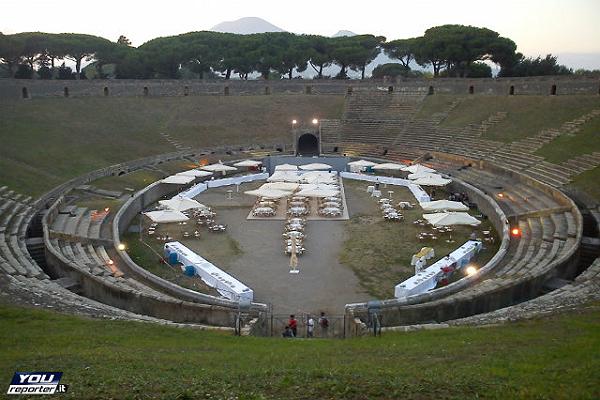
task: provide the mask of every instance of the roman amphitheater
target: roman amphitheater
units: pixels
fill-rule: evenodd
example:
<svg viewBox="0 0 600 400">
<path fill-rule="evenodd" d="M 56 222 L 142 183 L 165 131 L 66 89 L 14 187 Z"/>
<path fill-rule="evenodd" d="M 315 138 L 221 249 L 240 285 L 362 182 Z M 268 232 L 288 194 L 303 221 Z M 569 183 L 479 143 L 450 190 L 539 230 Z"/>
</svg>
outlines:
<svg viewBox="0 0 600 400">
<path fill-rule="evenodd" d="M 576 135 L 586 124 L 600 118 L 600 85 L 597 79 L 550 78 L 401 80 L 384 82 L 325 81 L 266 82 L 122 81 L 1 81 L 0 98 L 8 108 L 44 101 L 60 104 L 94 97 L 106 101 L 130 99 L 141 102 L 155 98 L 224 99 L 240 97 L 284 99 L 292 106 L 297 99 L 339 100 L 342 108 L 337 118 L 320 117 L 314 126 L 310 120 L 275 127 L 282 133 L 271 141 L 260 136 L 218 140 L 181 139 L 168 133 L 147 140 L 160 142 L 165 151 L 95 169 L 80 170 L 79 175 L 33 198 L 8 185 L 0 188 L 0 279 L 3 295 L 15 304 L 28 304 L 77 314 L 229 331 L 260 336 L 279 335 L 287 314 L 327 313 L 332 322 L 331 337 L 369 336 L 373 331 L 404 330 L 461 325 L 485 325 L 535 317 L 577 307 L 600 297 L 600 211 L 597 200 L 570 185 L 577 176 L 600 166 L 600 152 L 577 154 L 559 163 L 547 161 L 538 151 L 549 143 Z M 202 232 L 196 253 L 213 252 L 216 264 L 254 289 L 252 302 L 226 296 L 202 284 L 158 274 L 156 268 L 173 269 L 151 257 L 133 257 L 134 238 L 148 231 L 141 213 L 153 209 L 157 202 L 203 184 L 211 188 L 211 178 L 197 178 L 182 185 L 161 182 L 163 178 L 208 162 L 231 164 L 247 159 L 259 161 L 270 175 L 281 164 L 326 163 L 343 176 L 347 217 L 368 223 L 377 216 L 377 202 L 367 194 L 368 182 L 350 180 L 348 163 L 361 159 L 376 163 L 421 164 L 452 180 L 446 193 L 464 193 L 495 239 L 486 246 L 490 252 L 476 272 L 412 296 L 395 297 L 392 289 L 398 282 L 384 272 L 372 284 L 386 287 L 376 297 L 360 281 L 366 277 L 341 264 L 349 221 L 308 221 L 305 255 L 299 257 L 300 274 L 289 274 L 289 257 L 282 253 L 280 243 L 284 221 L 254 221 L 246 218 L 255 200 L 241 192 L 258 188 L 253 182 L 210 189 L 195 198 L 217 210 L 217 220 L 228 225 L 225 235 Z M 586 105 L 573 117 L 515 140 L 487 134 L 501 127 L 518 124 L 503 106 L 507 100 L 527 98 L 586 98 Z M 413 201 L 409 192 L 387 183 L 381 190 L 384 197 Z M 479 112 L 477 102 L 492 104 L 474 121 L 446 123 L 453 116 Z M 438 249 L 436 259 L 463 244 L 457 239 L 455 244 L 426 244 Z M 410 226 L 417 215 L 407 213 L 397 227 Z M 411 245 L 415 252 L 424 245 L 411 235 Z M 238 248 L 219 255 L 219 247 L 225 244 Z M 386 175 L 358 174 L 373 177 L 384 184 Z M 154 177 L 130 183 L 142 173 Z M 410 258 L 395 263 L 408 265 Z M 126 157 L 127 148 L 119 150 Z"/>
</svg>

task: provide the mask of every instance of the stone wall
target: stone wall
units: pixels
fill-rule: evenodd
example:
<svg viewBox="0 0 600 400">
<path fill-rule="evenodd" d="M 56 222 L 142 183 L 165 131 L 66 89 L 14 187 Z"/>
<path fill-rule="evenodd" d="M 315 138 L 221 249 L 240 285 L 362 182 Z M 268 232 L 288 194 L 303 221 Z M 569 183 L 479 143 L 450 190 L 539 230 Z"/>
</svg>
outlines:
<svg viewBox="0 0 600 400">
<path fill-rule="evenodd" d="M 490 78 L 470 79 L 450 78 L 424 79 L 368 80 L 363 81 L 355 80 L 288 80 L 274 81 L 254 80 L 250 81 L 230 80 L 205 81 L 201 80 L 88 80 L 77 81 L 0 79 L 0 99 L 14 99 L 46 97 L 112 97 L 180 96 L 219 95 L 277 95 L 284 94 L 297 95 L 301 94 L 322 95 L 344 95 L 353 90 L 374 90 L 391 87 L 395 93 L 408 92 L 452 94 L 497 95 L 572 95 L 577 94 L 596 95 L 600 94 L 600 80 L 596 78 L 547 76 L 547 77 L 513 78 Z"/>
</svg>

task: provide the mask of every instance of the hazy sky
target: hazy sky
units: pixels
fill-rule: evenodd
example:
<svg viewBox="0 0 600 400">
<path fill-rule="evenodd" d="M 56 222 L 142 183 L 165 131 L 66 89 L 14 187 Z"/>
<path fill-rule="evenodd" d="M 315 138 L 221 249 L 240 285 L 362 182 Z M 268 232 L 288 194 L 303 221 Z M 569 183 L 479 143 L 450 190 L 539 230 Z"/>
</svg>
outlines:
<svg viewBox="0 0 600 400">
<path fill-rule="evenodd" d="M 114 0 L 57 2 L 53 0 L 0 0 L 0 31 L 6 33 L 30 31 L 87 33 L 102 36 L 114 41 L 123 33 L 137 46 L 155 37 L 208 29 L 220 22 L 247 16 L 261 17 L 283 29 L 293 32 L 331 35 L 343 28 L 358 33 L 370 33 L 383 35 L 390 39 L 420 36 L 428 27 L 450 23 L 466 24 L 490 28 L 514 40 L 522 53 L 532 56 L 549 53 L 600 53 L 600 0 L 504 0 L 500 1 L 474 0 L 447 0 L 313 1 L 230 1 L 218 0 L 194 1 Z"/>
</svg>

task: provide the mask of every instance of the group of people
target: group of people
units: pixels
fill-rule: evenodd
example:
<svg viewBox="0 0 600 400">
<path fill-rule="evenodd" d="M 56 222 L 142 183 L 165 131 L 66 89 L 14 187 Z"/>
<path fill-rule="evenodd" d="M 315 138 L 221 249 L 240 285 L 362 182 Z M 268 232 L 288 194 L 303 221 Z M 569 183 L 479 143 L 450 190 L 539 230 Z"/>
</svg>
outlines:
<svg viewBox="0 0 600 400">
<path fill-rule="evenodd" d="M 289 319 L 281 336 L 289 338 L 298 337 L 298 322 L 293 313 Z M 322 337 L 327 337 L 328 334 L 329 322 L 324 312 L 321 312 L 320 316 L 317 321 L 318 326 L 319 325 Z M 310 315 L 306 315 L 306 337 L 310 338 L 314 337 L 315 325 L 315 321 Z"/>
</svg>

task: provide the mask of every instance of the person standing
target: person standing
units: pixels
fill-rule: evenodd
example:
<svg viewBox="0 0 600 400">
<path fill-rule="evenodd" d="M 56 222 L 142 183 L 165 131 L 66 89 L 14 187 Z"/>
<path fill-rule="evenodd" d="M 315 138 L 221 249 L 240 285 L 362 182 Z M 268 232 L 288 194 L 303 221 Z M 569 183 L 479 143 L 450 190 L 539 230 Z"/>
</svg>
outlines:
<svg viewBox="0 0 600 400">
<path fill-rule="evenodd" d="M 294 337 L 297 337 L 297 321 L 294 314 L 293 314 L 289 316 L 291 317 L 290 318 L 288 322 L 288 326 L 289 326 L 292 332 Z"/>
<path fill-rule="evenodd" d="M 314 328 L 315 322 L 313 318 L 309 315 L 307 315 L 307 338 L 312 338 L 314 333 Z"/>
<path fill-rule="evenodd" d="M 321 312 L 320 319 L 319 317 L 318 323 L 320 327 L 321 331 L 321 336 L 323 337 L 327 337 L 328 335 L 329 320 L 327 319 L 324 312 Z"/>
</svg>

